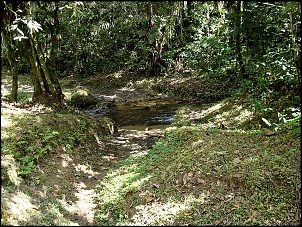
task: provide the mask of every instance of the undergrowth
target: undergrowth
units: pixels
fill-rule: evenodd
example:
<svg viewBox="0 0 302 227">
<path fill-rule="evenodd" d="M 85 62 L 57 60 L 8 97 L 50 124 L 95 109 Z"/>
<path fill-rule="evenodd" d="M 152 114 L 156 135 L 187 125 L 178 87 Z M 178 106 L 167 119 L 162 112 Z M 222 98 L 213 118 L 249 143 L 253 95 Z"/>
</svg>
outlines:
<svg viewBox="0 0 302 227">
<path fill-rule="evenodd" d="M 94 134 L 96 133 L 102 136 L 108 134 L 109 132 L 106 119 L 96 119 L 86 114 L 47 113 L 38 115 L 24 114 L 12 119 L 11 124 L 2 129 L 1 152 L 1 156 L 12 155 L 20 168 L 18 173 L 21 177 L 25 177 L 30 174 L 39 162 L 45 162 L 49 155 L 63 151 L 72 152 L 75 147 L 87 145 L 90 143 L 95 143 L 95 139 Z M 4 113 L 7 117 L 10 115 Z"/>
</svg>

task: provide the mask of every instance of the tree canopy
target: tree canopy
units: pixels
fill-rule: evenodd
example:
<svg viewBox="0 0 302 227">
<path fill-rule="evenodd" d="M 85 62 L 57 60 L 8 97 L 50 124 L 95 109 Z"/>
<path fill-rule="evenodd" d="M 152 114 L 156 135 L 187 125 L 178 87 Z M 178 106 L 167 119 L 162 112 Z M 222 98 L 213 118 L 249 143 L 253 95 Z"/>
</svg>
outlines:
<svg viewBox="0 0 302 227">
<path fill-rule="evenodd" d="M 107 73 L 122 69 L 128 70 L 139 75 L 160 77 L 180 75 L 186 73 L 203 77 L 219 77 L 226 81 L 235 81 L 242 92 L 249 91 L 263 104 L 280 100 L 275 97 L 286 97 L 285 101 L 298 104 L 300 100 L 299 88 L 301 80 L 300 50 L 301 2 L 212 1 L 173 1 L 155 2 L 145 1 L 99 2 L 95 1 L 81 2 L 44 2 L 40 1 L 30 2 L 14 2 L 2 1 L 2 63 L 11 66 L 14 83 L 11 100 L 17 101 L 17 71 L 26 72 L 30 71 L 35 90 L 34 98 L 46 93 L 59 100 L 64 100 L 58 78 L 73 74 L 83 78 L 100 73 Z"/>
</svg>

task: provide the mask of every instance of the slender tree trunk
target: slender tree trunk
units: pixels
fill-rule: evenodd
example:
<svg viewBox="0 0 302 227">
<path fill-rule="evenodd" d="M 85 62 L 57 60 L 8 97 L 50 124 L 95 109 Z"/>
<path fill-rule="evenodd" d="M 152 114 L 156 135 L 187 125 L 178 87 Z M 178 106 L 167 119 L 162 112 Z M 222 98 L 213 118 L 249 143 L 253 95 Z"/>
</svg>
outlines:
<svg viewBox="0 0 302 227">
<path fill-rule="evenodd" d="M 54 92 L 54 87 L 52 82 L 53 82 L 45 62 L 44 59 L 41 49 L 39 45 L 36 45 L 36 51 L 40 65 L 40 69 L 41 68 L 43 73 L 40 74 L 45 77 L 45 81 L 47 81 L 44 83 L 46 92 L 49 93 L 53 94 L 55 91 Z M 43 80 L 43 77 L 42 78 Z"/>
<path fill-rule="evenodd" d="M 159 76 L 160 72 L 160 67 L 162 47 L 162 42 L 161 38 L 163 37 L 156 37 L 151 46 L 152 46 L 152 50 L 149 54 L 150 66 L 150 71 L 153 76 Z M 152 2 L 150 3 L 149 12 L 149 32 L 153 32 L 154 28 L 158 25 L 154 23 L 154 15 L 156 15 L 159 7 L 159 3 L 157 2 Z"/>
<path fill-rule="evenodd" d="M 8 50 L 8 54 L 7 55 L 10 68 L 10 72 L 12 79 L 12 88 L 10 97 L 10 101 L 13 102 L 17 102 L 17 101 L 18 81 L 16 55 L 17 57 L 16 50 L 17 48 L 14 47 L 14 43 L 11 42 L 12 38 L 5 28 L 2 33 L 3 40 Z"/>
<path fill-rule="evenodd" d="M 31 77 L 34 88 L 33 100 L 35 100 L 38 96 L 42 95 L 43 92 L 41 84 L 42 79 L 40 73 L 37 58 L 36 60 L 36 55 L 34 51 L 34 49 L 32 45 L 32 41 L 30 41 L 30 37 L 25 44 L 28 48 L 26 54 L 29 61 L 31 65 Z"/>
<path fill-rule="evenodd" d="M 151 74 L 155 75 L 155 69 L 154 71 L 155 65 L 155 55 L 153 49 L 149 54 L 150 66 L 150 70 Z M 154 22 L 153 24 L 153 5 L 154 4 L 150 3 L 149 8 L 149 33 L 152 30 L 153 26 Z"/>
<path fill-rule="evenodd" d="M 16 52 L 13 47 L 9 44 L 7 42 L 8 54 L 8 59 L 10 67 L 10 72 L 12 79 L 12 88 L 10 97 L 10 101 L 13 102 L 17 102 L 18 83 L 18 76 L 17 67 L 16 56 Z"/>
<path fill-rule="evenodd" d="M 246 76 L 245 71 L 243 63 L 241 48 L 241 36 L 240 32 L 241 28 L 241 18 L 242 20 L 241 11 L 241 1 L 238 1 L 235 10 L 236 10 L 237 20 L 236 18 L 235 36 L 236 48 L 237 58 L 237 62 L 239 66 L 239 75 L 242 79 L 243 78 L 247 79 L 247 74 Z"/>
<path fill-rule="evenodd" d="M 47 93 L 51 94 L 52 92 L 52 91 L 49 85 L 49 81 L 47 79 L 48 73 L 46 69 L 45 68 L 44 62 L 41 55 L 38 50 L 38 46 L 35 45 L 35 41 L 30 35 L 29 39 L 31 44 L 32 54 L 35 63 L 37 67 L 36 66 L 38 74 L 36 75 L 42 80 L 45 91 Z"/>
<path fill-rule="evenodd" d="M 54 21 L 54 25 L 52 26 L 51 27 L 52 32 L 51 37 L 51 46 L 50 57 L 49 62 L 50 60 L 50 66 L 49 70 L 50 74 L 50 79 L 55 89 L 56 96 L 58 97 L 60 101 L 63 101 L 64 97 L 58 78 L 58 76 L 55 64 L 55 59 L 56 53 L 58 49 L 59 39 L 58 29 L 59 21 L 58 12 L 59 8 L 57 2 L 55 2 L 55 6 L 54 17 L 53 16 Z"/>
<path fill-rule="evenodd" d="M 11 102 L 17 102 L 18 83 L 18 80 L 17 67 L 15 63 L 14 65 L 10 63 L 11 68 L 10 73 L 11 71 L 12 81 L 12 87 L 10 99 Z M 14 59 L 13 61 L 15 61 Z"/>
<path fill-rule="evenodd" d="M 11 69 L 10 71 L 12 78 L 12 91 L 10 97 L 10 101 L 13 102 L 17 102 L 18 92 L 18 73 L 17 66 L 15 60 L 15 59 L 11 60 L 8 61 L 12 62 L 10 64 Z"/>
</svg>

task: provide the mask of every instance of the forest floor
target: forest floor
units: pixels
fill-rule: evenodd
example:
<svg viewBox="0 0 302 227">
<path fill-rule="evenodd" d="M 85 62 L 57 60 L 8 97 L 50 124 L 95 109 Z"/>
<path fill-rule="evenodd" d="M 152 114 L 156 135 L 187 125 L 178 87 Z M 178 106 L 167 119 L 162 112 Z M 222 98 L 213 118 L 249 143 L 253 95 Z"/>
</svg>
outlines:
<svg viewBox="0 0 302 227">
<path fill-rule="evenodd" d="M 248 103 L 243 98 L 227 98 L 198 107 L 186 106 L 179 109 L 174 123 L 165 129 L 145 128 L 138 130 L 120 128 L 117 133 L 107 136 L 97 131 L 96 118 L 78 115 L 71 124 L 72 113 L 56 114 L 53 109 L 42 106 L 32 106 L 24 104 L 12 104 L 2 100 L 1 105 L 1 167 L 10 166 L 8 176 L 11 182 L 3 182 L 1 189 L 1 225 L 8 225 L 197 225 L 300 225 L 301 211 L 300 137 L 295 136 L 289 128 L 277 133 L 268 129 L 250 127 L 254 122 L 255 116 Z M 122 82 L 117 87 L 113 82 L 106 87 L 103 81 L 97 85 L 95 77 L 93 81 L 82 81 L 79 85 L 71 77 L 63 82 L 63 92 L 69 99 L 76 88 L 89 92 L 103 100 L 109 100 L 134 102 L 138 100 L 151 100 L 159 97 L 170 98 L 164 94 L 157 93 L 148 87 L 146 81 L 126 86 Z M 37 160 L 32 172 L 22 179 L 16 175 L 17 167 L 13 156 L 8 150 L 18 143 L 18 149 L 30 151 L 29 147 L 44 149 L 43 139 L 54 147 L 41 159 Z M 26 97 L 32 94 L 30 86 L 20 86 L 20 93 Z M 5 96 L 10 83 L 5 80 L 1 87 L 1 96 Z"/>
</svg>

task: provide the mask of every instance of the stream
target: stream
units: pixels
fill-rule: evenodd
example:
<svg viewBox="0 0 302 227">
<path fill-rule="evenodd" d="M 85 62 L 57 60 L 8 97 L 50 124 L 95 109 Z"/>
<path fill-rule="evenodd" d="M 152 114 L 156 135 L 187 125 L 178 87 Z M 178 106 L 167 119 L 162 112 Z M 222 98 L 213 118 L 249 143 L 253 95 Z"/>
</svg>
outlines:
<svg viewBox="0 0 302 227">
<path fill-rule="evenodd" d="M 152 126 L 152 128 L 164 128 L 170 125 L 174 120 L 175 115 L 178 108 L 182 106 L 190 104 L 189 101 L 169 100 L 151 100 L 153 101 L 130 102 L 114 102 L 108 103 L 102 107 L 98 107 L 93 109 L 85 110 L 85 112 L 89 113 L 95 116 L 104 116 L 108 117 L 114 121 L 116 125 L 120 128 L 136 128 L 138 131 L 140 127 L 143 129 L 147 127 Z"/>
</svg>

